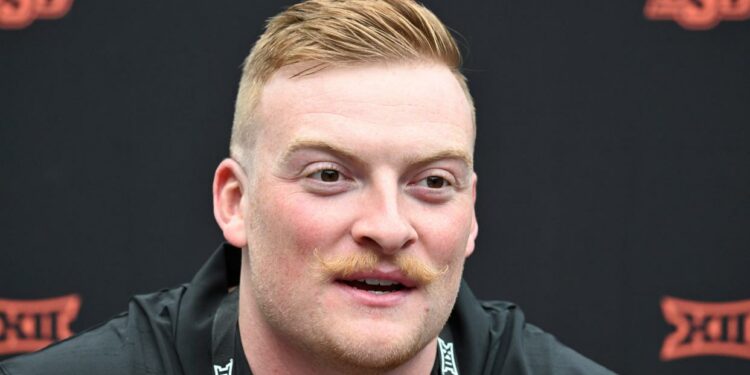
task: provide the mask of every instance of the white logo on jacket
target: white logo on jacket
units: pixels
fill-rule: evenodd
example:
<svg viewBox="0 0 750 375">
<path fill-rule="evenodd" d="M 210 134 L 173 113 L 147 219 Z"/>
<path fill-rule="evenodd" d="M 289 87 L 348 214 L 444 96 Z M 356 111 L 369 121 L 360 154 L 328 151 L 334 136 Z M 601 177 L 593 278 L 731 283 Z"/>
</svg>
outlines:
<svg viewBox="0 0 750 375">
<path fill-rule="evenodd" d="M 455 358 L 453 346 L 452 342 L 447 343 L 440 338 L 438 338 L 438 342 L 439 346 L 441 361 L 441 374 L 444 375 L 448 374 L 457 375 L 459 374 Z"/>
<path fill-rule="evenodd" d="M 223 367 L 218 365 L 214 365 L 214 375 L 232 375 L 233 359 L 230 359 L 228 363 Z"/>
</svg>

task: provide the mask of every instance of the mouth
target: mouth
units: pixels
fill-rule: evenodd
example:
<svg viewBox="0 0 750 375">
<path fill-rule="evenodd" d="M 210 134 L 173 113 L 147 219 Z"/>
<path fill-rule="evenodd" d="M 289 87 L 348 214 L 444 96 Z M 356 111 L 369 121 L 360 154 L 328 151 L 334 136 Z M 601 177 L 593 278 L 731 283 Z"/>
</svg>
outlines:
<svg viewBox="0 0 750 375">
<path fill-rule="evenodd" d="M 336 281 L 349 287 L 368 292 L 374 295 L 381 295 L 393 293 L 408 289 L 410 288 L 399 282 L 392 280 L 369 278 L 365 278 L 361 279 L 339 280 Z"/>
</svg>

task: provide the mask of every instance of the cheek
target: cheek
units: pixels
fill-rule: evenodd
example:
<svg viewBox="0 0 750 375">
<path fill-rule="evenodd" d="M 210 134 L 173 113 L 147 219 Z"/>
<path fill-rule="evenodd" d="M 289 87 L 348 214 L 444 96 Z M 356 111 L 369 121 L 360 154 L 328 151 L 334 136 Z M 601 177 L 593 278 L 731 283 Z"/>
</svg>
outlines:
<svg viewBox="0 0 750 375">
<path fill-rule="evenodd" d="M 266 215 L 271 221 L 269 230 L 273 232 L 279 239 L 283 239 L 285 244 L 301 251 L 311 251 L 316 248 L 326 247 L 346 235 L 349 221 L 347 205 L 343 199 L 328 197 L 314 197 L 302 191 L 289 194 L 277 194 L 269 196 L 267 202 L 272 203 L 266 207 Z"/>
<path fill-rule="evenodd" d="M 448 208 L 434 212 L 429 215 L 429 220 L 422 220 L 418 231 L 420 234 L 420 239 L 424 244 L 429 256 L 437 261 L 444 264 L 453 263 L 463 260 L 469 235 L 471 230 L 472 216 L 473 210 L 459 207 L 448 207 Z"/>
</svg>

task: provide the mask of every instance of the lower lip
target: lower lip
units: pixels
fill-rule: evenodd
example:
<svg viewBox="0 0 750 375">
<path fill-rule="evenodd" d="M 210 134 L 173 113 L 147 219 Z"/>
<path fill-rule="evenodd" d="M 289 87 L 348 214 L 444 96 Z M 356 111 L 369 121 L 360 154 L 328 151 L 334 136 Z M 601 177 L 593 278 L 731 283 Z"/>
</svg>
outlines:
<svg viewBox="0 0 750 375">
<path fill-rule="evenodd" d="M 341 282 L 335 282 L 336 285 L 340 290 L 358 303 L 370 307 L 392 307 L 401 304 L 412 291 L 412 289 L 404 289 L 392 292 L 380 294 L 375 294 L 371 292 L 353 287 Z"/>
</svg>

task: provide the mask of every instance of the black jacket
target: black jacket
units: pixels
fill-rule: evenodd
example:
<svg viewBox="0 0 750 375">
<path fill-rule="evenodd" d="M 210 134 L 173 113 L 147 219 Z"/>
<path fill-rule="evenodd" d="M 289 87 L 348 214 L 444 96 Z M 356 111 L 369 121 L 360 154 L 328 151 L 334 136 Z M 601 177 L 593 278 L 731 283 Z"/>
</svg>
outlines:
<svg viewBox="0 0 750 375">
<path fill-rule="evenodd" d="M 224 319 L 214 319 L 218 311 L 233 297 L 226 291 L 239 283 L 240 251 L 224 243 L 195 276 L 191 283 L 176 288 L 133 297 L 127 311 L 102 324 L 38 352 L 13 358 L 0 364 L 0 373 L 6 375 L 47 374 L 136 374 L 205 375 L 226 374 L 226 361 L 217 359 L 218 344 L 216 323 L 222 323 Z M 433 374 L 612 374 L 608 370 L 587 359 L 559 342 L 552 336 L 525 322 L 523 312 L 512 303 L 495 301 L 489 302 L 478 301 L 464 282 L 448 322 L 441 333 Z M 247 366 L 241 349 L 236 348 L 240 340 L 233 340 L 233 346 L 228 355 L 234 357 L 233 374 Z M 233 316 L 236 322 L 236 310 Z"/>
</svg>

